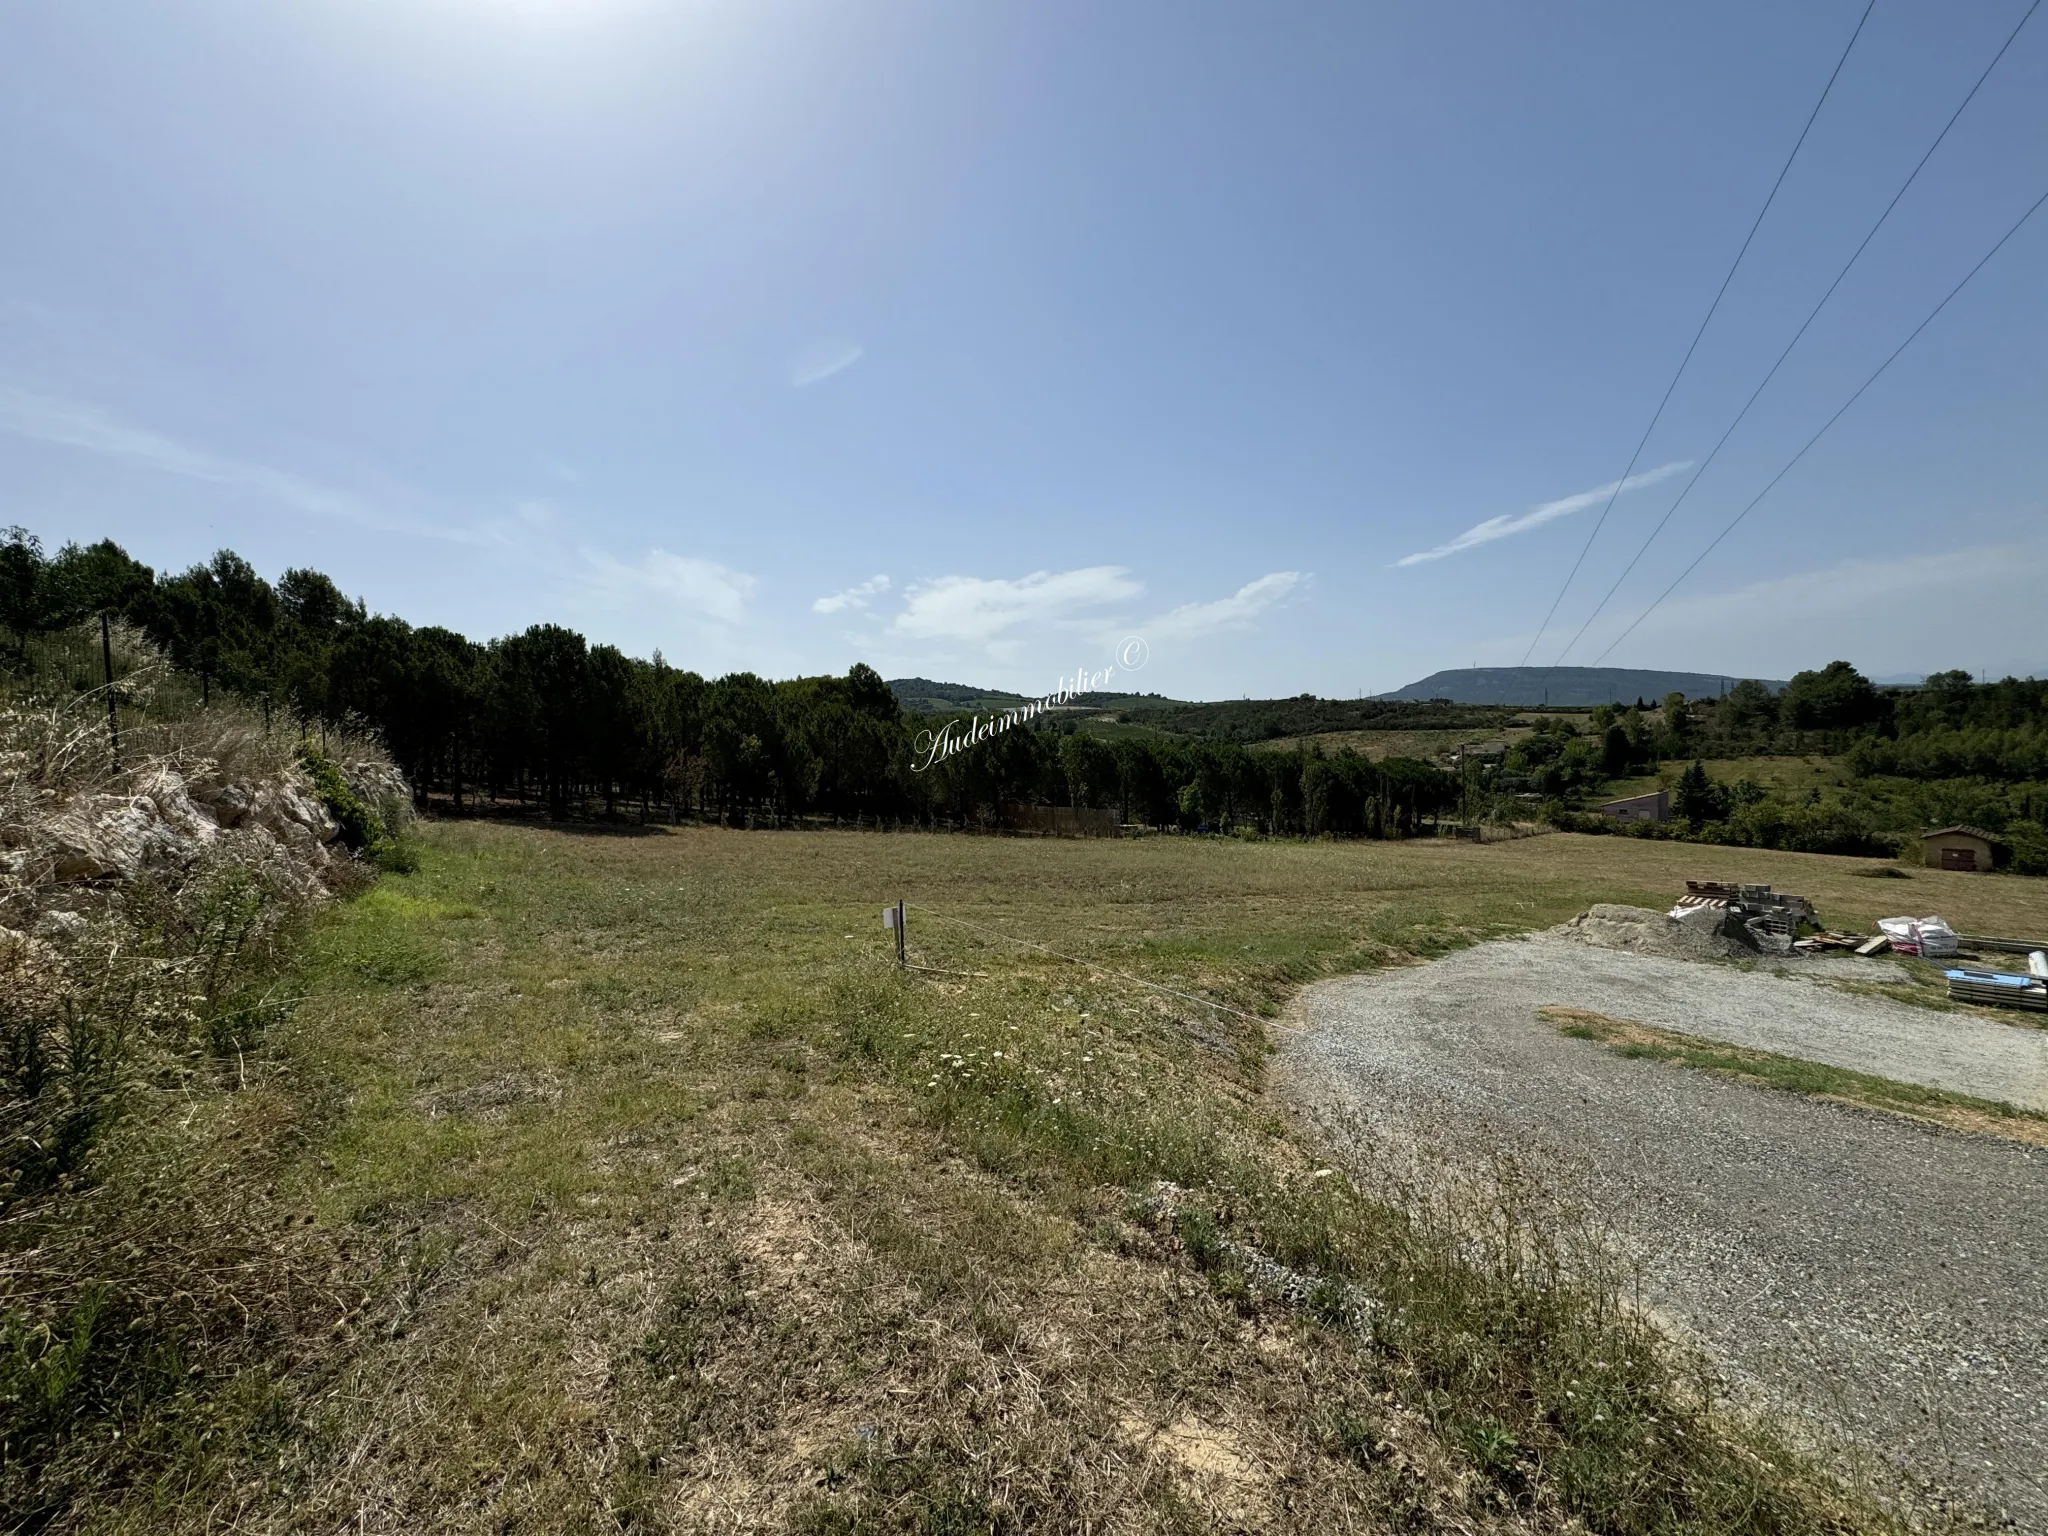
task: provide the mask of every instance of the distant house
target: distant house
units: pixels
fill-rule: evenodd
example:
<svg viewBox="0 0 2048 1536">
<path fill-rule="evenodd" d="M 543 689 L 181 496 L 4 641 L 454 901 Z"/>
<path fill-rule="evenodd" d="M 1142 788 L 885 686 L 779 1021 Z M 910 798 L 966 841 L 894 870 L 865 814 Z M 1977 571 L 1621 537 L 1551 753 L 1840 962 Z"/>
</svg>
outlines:
<svg viewBox="0 0 2048 1536">
<path fill-rule="evenodd" d="M 1670 815 L 1670 798 L 1668 790 L 1659 790 L 1652 793 L 1622 798 L 1605 803 L 1599 807 L 1600 813 L 1624 822 L 1667 822 Z"/>
<path fill-rule="evenodd" d="M 1991 833 L 1969 825 L 1956 825 L 1928 832 L 1922 835 L 1923 862 L 1927 867 L 1963 871 L 1989 871 L 1993 868 L 1996 842 Z"/>
</svg>

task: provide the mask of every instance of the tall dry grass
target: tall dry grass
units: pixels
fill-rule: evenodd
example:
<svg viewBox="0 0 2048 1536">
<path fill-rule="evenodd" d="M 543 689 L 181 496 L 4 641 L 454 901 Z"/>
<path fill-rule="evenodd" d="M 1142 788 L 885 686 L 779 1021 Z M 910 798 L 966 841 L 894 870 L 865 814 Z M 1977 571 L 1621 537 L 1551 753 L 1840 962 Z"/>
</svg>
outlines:
<svg viewBox="0 0 2048 1536">
<path fill-rule="evenodd" d="M 372 878 L 360 860 L 327 855 L 312 832 L 284 840 L 259 826 L 198 828 L 208 809 L 315 791 L 297 730 L 232 697 L 205 699 L 133 630 L 114 632 L 115 681 L 104 682 L 97 633 L 56 635 L 23 646 L 0 682 L 0 1511 L 30 1525 L 56 1516 L 97 1473 L 78 1461 L 74 1430 L 189 1391 L 229 1359 L 247 1355 L 334 1301 L 320 1263 L 277 1216 L 237 1126 L 267 1112 L 249 1067 L 264 1030 L 292 1005 L 278 981 L 296 936 L 313 907 Z M 66 878 L 65 851 L 124 814 L 166 831 L 146 861 L 94 879 Z M 373 740 L 335 732 L 328 749 L 393 823 L 403 815 L 403 782 Z"/>
</svg>

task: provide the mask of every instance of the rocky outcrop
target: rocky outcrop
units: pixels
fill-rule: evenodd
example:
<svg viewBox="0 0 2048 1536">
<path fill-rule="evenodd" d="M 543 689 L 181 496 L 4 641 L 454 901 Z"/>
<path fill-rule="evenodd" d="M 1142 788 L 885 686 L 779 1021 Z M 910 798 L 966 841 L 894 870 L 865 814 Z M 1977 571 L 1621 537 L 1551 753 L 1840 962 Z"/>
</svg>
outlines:
<svg viewBox="0 0 2048 1536">
<path fill-rule="evenodd" d="M 130 666 L 117 691 L 121 728 L 118 743 L 107 735 L 106 694 L 30 688 L 28 677 L 0 676 L 0 928 L 48 951 L 44 958 L 104 940 L 108 952 L 133 957 L 182 925 L 195 931 L 220 920 L 208 893 L 231 884 L 230 904 L 241 902 L 252 874 L 276 911 L 298 910 L 369 878 L 355 856 L 401 834 L 411 814 L 410 787 L 378 743 L 346 727 L 323 730 L 317 750 L 305 737 L 274 729 L 268 714 L 232 697 L 205 701 L 182 696 L 166 660 L 129 635 Z"/>
<path fill-rule="evenodd" d="M 339 832 L 335 820 L 306 786 L 289 778 L 274 783 L 189 782 L 166 767 L 133 794 L 81 793 L 58 806 L 30 830 L 29 851 L 47 861 L 49 877 L 59 882 L 130 881 L 149 871 L 183 869 L 201 857 L 225 830 L 238 829 L 259 834 L 314 871 L 325 868 L 332 856 L 328 846 Z"/>
<path fill-rule="evenodd" d="M 182 751 L 73 777 L 41 769 L 34 751 L 0 751 L 0 924 L 6 929 L 6 945 L 69 947 L 122 904 L 125 889 L 145 879 L 174 892 L 228 864 L 258 873 L 266 887 L 296 906 L 319 901 L 355 877 L 355 862 L 340 840 L 342 830 L 304 767 L 286 749 L 213 755 Z M 410 812 L 410 788 L 388 761 L 362 752 L 338 767 L 347 791 L 373 810 L 387 835 L 399 831 Z"/>
</svg>

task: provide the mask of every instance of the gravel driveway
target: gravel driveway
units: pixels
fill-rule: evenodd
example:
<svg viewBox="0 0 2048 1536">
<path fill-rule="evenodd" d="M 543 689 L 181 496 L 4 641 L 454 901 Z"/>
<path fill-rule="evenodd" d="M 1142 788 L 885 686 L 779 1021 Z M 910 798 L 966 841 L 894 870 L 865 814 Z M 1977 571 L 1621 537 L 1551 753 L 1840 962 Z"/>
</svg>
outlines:
<svg viewBox="0 0 2048 1536">
<path fill-rule="evenodd" d="M 1927 1501 L 1958 1497 L 2031 1531 L 2048 1530 L 2048 1152 L 1624 1057 L 1563 1035 L 1533 1015 L 1543 1004 L 1578 1007 L 1899 1078 L 2047 1108 L 2048 1034 L 1844 993 L 1803 978 L 1605 950 L 1545 936 L 1480 945 L 1435 963 L 1312 986 L 1281 1046 L 1282 1086 L 1311 1111 L 1337 1110 L 1451 1156 L 1498 1133 L 1566 1170 L 1643 1265 L 1650 1300 L 1752 1390 L 1809 1418 L 1823 1438 L 1880 1458 Z"/>
</svg>

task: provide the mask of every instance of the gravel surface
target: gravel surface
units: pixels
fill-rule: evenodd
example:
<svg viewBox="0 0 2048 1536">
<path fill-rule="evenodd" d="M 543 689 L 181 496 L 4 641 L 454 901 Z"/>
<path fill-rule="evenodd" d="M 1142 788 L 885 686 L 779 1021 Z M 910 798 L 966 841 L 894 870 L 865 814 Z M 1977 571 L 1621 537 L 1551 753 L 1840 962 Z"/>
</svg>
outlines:
<svg viewBox="0 0 2048 1536">
<path fill-rule="evenodd" d="M 2024 1016 L 1993 1010 L 1950 1011 L 1917 1007 L 1887 998 L 1858 996 L 1823 982 L 1863 976 L 1875 982 L 1900 979 L 1897 963 L 1828 956 L 1755 961 L 1745 966 L 1710 965 L 1573 941 L 1586 930 L 1570 925 L 1534 939 L 1483 946 L 1445 963 L 1462 976 L 1484 976 L 1488 985 L 1521 979 L 1551 985 L 1569 977 L 1574 995 L 1542 998 L 1722 1041 L 2048 1111 L 2048 1031 L 2009 1021 Z M 1638 910 L 1595 907 L 1593 912 Z"/>
<path fill-rule="evenodd" d="M 1652 1306 L 1720 1362 L 1742 1388 L 1801 1416 L 1818 1437 L 1933 1505 L 1955 1499 L 2035 1532 L 2048 1526 L 2048 1153 L 1647 1061 L 1625 1059 L 1537 1020 L 1538 1006 L 1567 1005 L 2007 1101 L 2042 1104 L 2048 1040 L 2041 1032 L 1847 994 L 1801 977 L 1593 948 L 1552 935 L 1476 946 L 1437 963 L 1323 983 L 1303 995 L 1299 1025 L 1281 1040 L 1284 1088 L 1335 1126 L 1350 1117 L 1443 1157 L 1476 1156 L 1499 1135 L 1560 1171 L 1640 1262 Z"/>
</svg>

